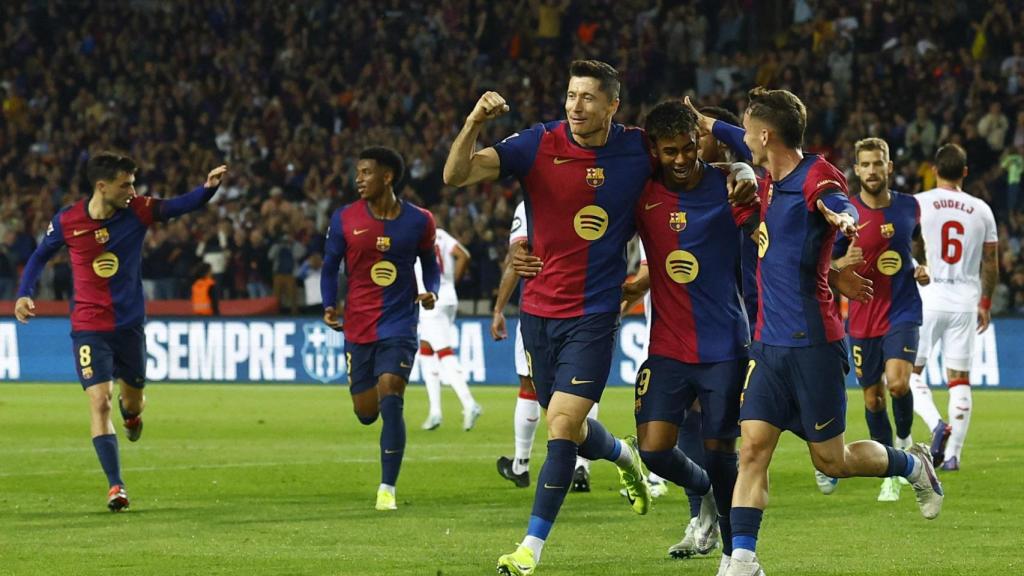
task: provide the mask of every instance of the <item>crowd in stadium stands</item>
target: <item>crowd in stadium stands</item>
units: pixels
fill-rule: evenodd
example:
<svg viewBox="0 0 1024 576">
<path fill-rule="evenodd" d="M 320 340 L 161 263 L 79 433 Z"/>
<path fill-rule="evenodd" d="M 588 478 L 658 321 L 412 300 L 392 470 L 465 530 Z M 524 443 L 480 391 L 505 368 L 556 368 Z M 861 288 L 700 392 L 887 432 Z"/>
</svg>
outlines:
<svg viewBox="0 0 1024 576">
<path fill-rule="evenodd" d="M 1024 158 L 1024 5 L 1021 1 L 903 0 L 756 2 L 752 1 L 522 0 L 505 2 L 378 0 L 329 1 L 63 2 L 2 2 L 0 83 L 0 299 L 11 299 L 19 273 L 55 211 L 85 194 L 82 171 L 90 152 L 120 148 L 137 159 L 139 192 L 164 197 L 186 192 L 223 159 L 232 166 L 229 180 L 207 212 L 156 227 L 147 240 L 142 271 L 149 298 L 184 298 L 199 262 L 209 263 L 225 298 L 300 294 L 300 304 L 316 304 L 316 290 L 302 290 L 316 276 L 329 211 L 354 198 L 354 163 L 360 149 L 373 143 L 401 150 L 408 165 L 402 196 L 432 208 L 439 222 L 470 250 L 473 265 L 458 289 L 462 299 L 489 300 L 496 289 L 519 184 L 509 181 L 457 190 L 443 185 L 440 173 L 451 141 L 482 90 L 498 90 L 511 104 L 511 113 L 487 125 L 480 140 L 489 144 L 537 121 L 561 118 L 568 63 L 575 58 L 600 58 L 615 65 L 624 79 L 623 101 L 616 121 L 636 124 L 656 101 L 690 92 L 700 105 L 719 104 L 740 112 L 748 89 L 756 84 L 792 90 L 804 100 L 810 113 L 805 149 L 822 153 L 850 174 L 852 143 L 863 136 L 881 136 L 890 143 L 897 171 L 893 188 L 913 193 L 935 185 L 929 161 L 938 143 L 956 140 L 966 148 L 971 166 L 966 190 L 992 204 L 1000 224 L 1001 282 L 993 308 L 1024 314 L 1024 199 L 1020 189 Z M 72 288 L 66 257 L 53 259 L 43 279 L 42 296 L 66 300 Z"/>
</svg>

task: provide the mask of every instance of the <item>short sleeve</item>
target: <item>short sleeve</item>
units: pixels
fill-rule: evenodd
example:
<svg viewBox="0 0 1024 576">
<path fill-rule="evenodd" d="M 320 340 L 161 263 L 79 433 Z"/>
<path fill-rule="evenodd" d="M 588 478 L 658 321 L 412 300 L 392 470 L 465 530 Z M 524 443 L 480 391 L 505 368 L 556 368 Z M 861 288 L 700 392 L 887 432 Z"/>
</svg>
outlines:
<svg viewBox="0 0 1024 576">
<path fill-rule="evenodd" d="M 979 200 L 984 209 L 985 233 L 985 238 L 984 243 L 998 243 L 998 232 L 993 213 L 990 206 L 983 201 Z"/>
<path fill-rule="evenodd" d="M 646 251 L 642 238 L 639 244 L 639 265 L 646 265 L 648 264 Z"/>
<path fill-rule="evenodd" d="M 509 136 L 494 146 L 499 157 L 501 178 L 513 176 L 521 178 L 526 176 L 533 164 L 539 147 L 542 136 L 547 132 L 543 124 L 538 124 L 528 129 Z"/>
<path fill-rule="evenodd" d="M 426 210 L 422 210 L 423 213 L 426 219 L 423 232 L 419 242 L 418 247 L 421 252 L 426 251 L 435 252 L 436 234 L 436 228 L 435 221 L 432 214 Z"/>
<path fill-rule="evenodd" d="M 803 188 L 805 203 L 808 211 L 816 211 L 816 200 L 824 194 L 840 192 L 844 195 L 849 196 L 848 186 L 844 175 L 835 167 L 823 159 L 819 159 L 808 171 Z"/>
<path fill-rule="evenodd" d="M 136 196 L 130 202 L 129 207 L 142 223 L 147 227 L 151 226 L 157 218 L 162 200 L 148 196 Z"/>
</svg>

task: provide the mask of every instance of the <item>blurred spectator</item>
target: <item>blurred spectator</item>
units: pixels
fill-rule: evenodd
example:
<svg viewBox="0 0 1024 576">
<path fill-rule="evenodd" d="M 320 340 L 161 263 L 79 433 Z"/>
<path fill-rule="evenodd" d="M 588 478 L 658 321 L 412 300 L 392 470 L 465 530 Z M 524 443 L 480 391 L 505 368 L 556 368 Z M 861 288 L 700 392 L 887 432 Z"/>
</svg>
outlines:
<svg viewBox="0 0 1024 576">
<path fill-rule="evenodd" d="M 304 304 L 302 310 L 303 314 L 315 314 L 319 315 L 323 308 L 320 287 L 320 283 L 322 272 L 322 258 L 320 252 L 313 252 L 300 267 L 295 276 L 303 283 L 304 295 Z"/>
</svg>

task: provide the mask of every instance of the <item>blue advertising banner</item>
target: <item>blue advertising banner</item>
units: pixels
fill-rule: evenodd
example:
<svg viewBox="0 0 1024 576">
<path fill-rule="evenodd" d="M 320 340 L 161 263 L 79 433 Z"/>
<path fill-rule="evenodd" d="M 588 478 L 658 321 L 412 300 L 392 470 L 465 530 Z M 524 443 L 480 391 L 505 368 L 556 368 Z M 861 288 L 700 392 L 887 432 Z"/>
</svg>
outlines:
<svg viewBox="0 0 1024 576">
<path fill-rule="evenodd" d="M 346 375 L 343 336 L 325 327 L 318 318 L 274 318 L 220 320 L 159 318 L 148 321 L 146 329 L 148 359 L 147 376 L 150 381 L 197 382 L 343 383 Z M 23 326 L 12 320 L 0 320 L 0 381 L 45 382 L 77 382 L 67 318 L 38 318 Z M 987 332 L 977 338 L 971 377 L 973 384 L 997 388 L 1024 388 L 1024 319 L 998 319 Z M 453 341 L 458 343 L 458 354 L 470 383 L 517 384 L 514 366 L 514 340 L 495 342 L 489 336 L 489 318 L 458 319 Z M 630 385 L 645 356 L 646 329 L 642 320 L 631 318 L 623 322 L 609 380 L 612 385 Z M 941 355 L 931 358 L 925 375 L 931 384 L 941 384 L 943 371 Z M 418 364 L 411 375 L 414 381 L 420 380 Z M 847 384 L 855 385 L 851 374 Z"/>
</svg>

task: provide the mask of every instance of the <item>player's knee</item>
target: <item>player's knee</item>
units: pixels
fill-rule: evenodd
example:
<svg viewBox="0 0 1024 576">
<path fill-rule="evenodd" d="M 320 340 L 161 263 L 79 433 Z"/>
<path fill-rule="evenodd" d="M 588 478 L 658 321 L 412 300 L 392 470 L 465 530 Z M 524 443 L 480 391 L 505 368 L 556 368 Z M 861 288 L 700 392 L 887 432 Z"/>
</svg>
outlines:
<svg viewBox="0 0 1024 576">
<path fill-rule="evenodd" d="M 379 412 L 367 413 L 360 413 L 359 411 L 355 411 L 356 416 L 359 421 L 363 425 L 371 425 L 377 420 L 379 416 Z"/>
<path fill-rule="evenodd" d="M 865 396 L 865 406 L 869 412 L 880 412 L 886 408 L 884 398 L 877 394 L 873 394 Z"/>
<path fill-rule="evenodd" d="M 812 452 L 812 462 L 816 469 L 822 473 L 835 478 L 841 478 L 848 477 L 849 475 L 845 461 L 841 453 L 835 454 L 828 452 Z"/>
<path fill-rule="evenodd" d="M 723 439 L 710 438 L 704 440 L 704 446 L 705 450 L 726 453 L 736 453 L 736 439 L 723 438 Z"/>
<path fill-rule="evenodd" d="M 549 410 L 547 414 L 548 435 L 549 439 L 565 439 L 572 440 L 578 443 L 582 442 L 583 437 L 582 430 L 582 420 L 566 413 L 554 413 Z"/>
<path fill-rule="evenodd" d="M 889 391 L 892 397 L 897 398 L 901 398 L 910 393 L 910 387 L 909 376 L 906 377 L 896 378 L 889 380 Z"/>
</svg>

